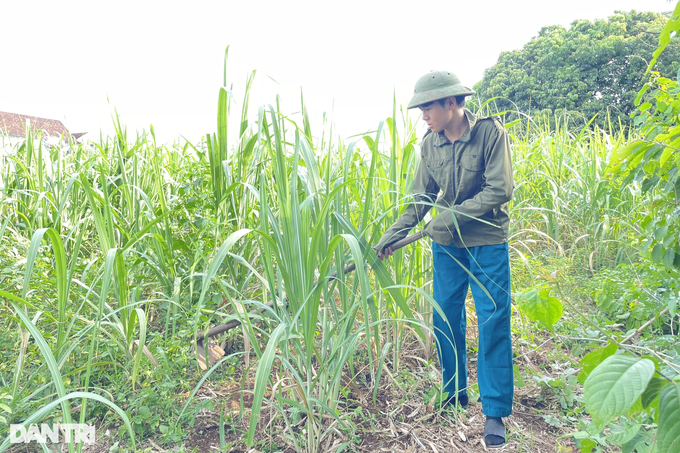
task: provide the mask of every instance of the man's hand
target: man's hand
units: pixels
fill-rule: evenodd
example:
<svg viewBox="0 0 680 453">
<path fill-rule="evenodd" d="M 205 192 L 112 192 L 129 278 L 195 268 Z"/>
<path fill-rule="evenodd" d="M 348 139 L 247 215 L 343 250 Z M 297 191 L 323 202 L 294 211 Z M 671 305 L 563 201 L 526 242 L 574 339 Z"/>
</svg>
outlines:
<svg viewBox="0 0 680 453">
<path fill-rule="evenodd" d="M 384 248 L 382 252 L 378 252 L 378 257 L 380 258 L 381 262 L 385 257 L 389 257 L 393 255 L 394 251 L 392 250 L 391 246 L 387 246 L 389 247 Z"/>
</svg>

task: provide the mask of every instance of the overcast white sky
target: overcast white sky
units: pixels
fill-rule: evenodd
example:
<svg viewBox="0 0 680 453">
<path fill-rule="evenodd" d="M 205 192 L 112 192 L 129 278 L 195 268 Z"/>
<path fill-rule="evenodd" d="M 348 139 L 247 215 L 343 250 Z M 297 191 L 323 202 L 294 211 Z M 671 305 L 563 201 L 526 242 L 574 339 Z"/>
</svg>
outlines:
<svg viewBox="0 0 680 453">
<path fill-rule="evenodd" d="M 170 1 L 32 1 L 0 0 L 0 110 L 61 120 L 71 132 L 89 132 L 91 138 L 111 131 L 111 116 L 114 106 L 130 132 L 153 124 L 158 138 L 165 143 L 182 135 L 193 142 L 215 129 L 217 94 L 221 85 L 224 48 L 229 45 L 228 77 L 239 106 L 247 74 L 257 69 L 251 100 L 251 111 L 256 112 L 259 105 L 274 103 L 276 94 L 281 96 L 284 113 L 299 112 L 300 86 L 304 92 L 315 135 L 319 134 L 323 111 L 331 115 L 343 138 L 373 129 L 392 112 L 392 97 L 395 89 L 399 105 L 407 103 L 417 77 L 435 68 L 451 69 L 470 87 L 482 78 L 484 69 L 494 65 L 501 51 L 520 48 L 544 26 L 559 24 L 567 26 L 576 19 L 606 18 L 616 10 L 671 11 L 676 3 L 665 0 L 573 0 L 561 3 L 542 0 L 486 1 L 431 0 L 427 2 L 355 0 L 317 1 L 282 0 Z"/>
</svg>

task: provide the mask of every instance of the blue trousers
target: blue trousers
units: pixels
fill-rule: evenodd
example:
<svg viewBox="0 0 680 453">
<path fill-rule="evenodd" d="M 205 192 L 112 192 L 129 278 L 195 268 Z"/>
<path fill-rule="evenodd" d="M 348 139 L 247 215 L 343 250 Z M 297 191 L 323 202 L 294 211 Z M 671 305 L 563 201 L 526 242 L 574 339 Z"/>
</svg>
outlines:
<svg viewBox="0 0 680 453">
<path fill-rule="evenodd" d="M 486 416 L 506 417 L 511 414 L 514 389 L 510 319 L 511 315 L 510 276 L 508 245 L 504 244 L 462 248 L 457 248 L 454 244 L 444 246 L 432 241 L 433 265 L 433 297 L 439 306 L 446 319 L 442 317 L 437 309 L 433 307 L 433 319 L 444 383 L 444 390 L 451 396 L 467 393 L 466 319 L 465 300 L 470 286 L 475 303 L 479 330 L 477 377 L 483 412 Z"/>
</svg>

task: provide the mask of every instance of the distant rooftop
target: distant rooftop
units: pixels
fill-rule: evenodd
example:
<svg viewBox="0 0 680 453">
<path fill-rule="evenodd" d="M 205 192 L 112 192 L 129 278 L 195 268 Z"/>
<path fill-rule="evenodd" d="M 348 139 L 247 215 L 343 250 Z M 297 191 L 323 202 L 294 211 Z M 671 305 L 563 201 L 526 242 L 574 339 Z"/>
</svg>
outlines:
<svg viewBox="0 0 680 453">
<path fill-rule="evenodd" d="M 56 137 L 63 136 L 64 140 L 68 140 L 71 135 L 61 121 L 57 120 L 42 118 L 31 116 L 5 112 L 0 112 L 0 132 L 12 136 L 25 136 L 25 126 L 29 125 L 32 130 L 37 131 L 42 130 L 52 137 Z"/>
</svg>

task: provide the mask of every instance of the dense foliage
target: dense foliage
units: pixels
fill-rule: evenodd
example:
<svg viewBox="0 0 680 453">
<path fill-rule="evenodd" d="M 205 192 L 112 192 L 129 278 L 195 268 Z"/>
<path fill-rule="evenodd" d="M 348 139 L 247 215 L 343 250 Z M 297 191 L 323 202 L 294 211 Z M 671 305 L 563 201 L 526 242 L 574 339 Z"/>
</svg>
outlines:
<svg viewBox="0 0 680 453">
<path fill-rule="evenodd" d="M 482 80 L 474 85 L 479 97 L 485 101 L 493 98 L 499 110 L 517 111 L 534 116 L 542 111 L 564 110 L 584 124 L 597 114 L 595 124 L 606 127 L 610 118 L 614 127 L 618 127 L 619 121 L 626 126 L 630 123 L 629 116 L 635 108 L 633 101 L 644 82 L 644 75 L 667 17 L 655 12 L 619 12 L 605 20 L 577 20 L 567 29 L 559 25 L 546 27 L 521 49 L 501 53 L 497 63 L 486 71 Z M 680 66 L 680 43 L 672 42 L 657 61 L 657 69 L 663 77 L 674 76 Z"/>
<path fill-rule="evenodd" d="M 640 259 L 625 266 L 623 274 L 638 280 L 632 284 L 621 280 L 609 282 L 595 294 L 598 305 L 606 313 L 624 321 L 629 333 L 623 338 L 605 333 L 607 344 L 581 359 L 582 371 L 579 378 L 583 385 L 583 401 L 592 418 L 594 427 L 575 434 L 582 452 L 600 451 L 610 443 L 620 445 L 625 452 L 676 452 L 680 446 L 680 389 L 677 357 L 658 351 L 659 345 L 667 346 L 663 333 L 674 334 L 680 296 L 680 179 L 678 173 L 680 166 L 680 119 L 680 90 L 678 83 L 653 71 L 649 80 L 640 91 L 635 100 L 636 110 L 632 117 L 639 135 L 628 142 L 619 144 L 608 165 L 609 175 L 622 176 L 622 186 L 648 195 L 651 209 L 646 215 L 638 216 L 639 227 L 633 244 L 640 244 Z M 680 31 L 680 2 L 660 33 L 659 45 L 654 54 L 650 67 L 667 53 L 672 37 Z M 648 326 L 654 324 L 661 328 L 661 335 L 631 346 L 627 344 Z M 670 315 L 668 324 L 662 321 L 666 314 Z"/>
</svg>

